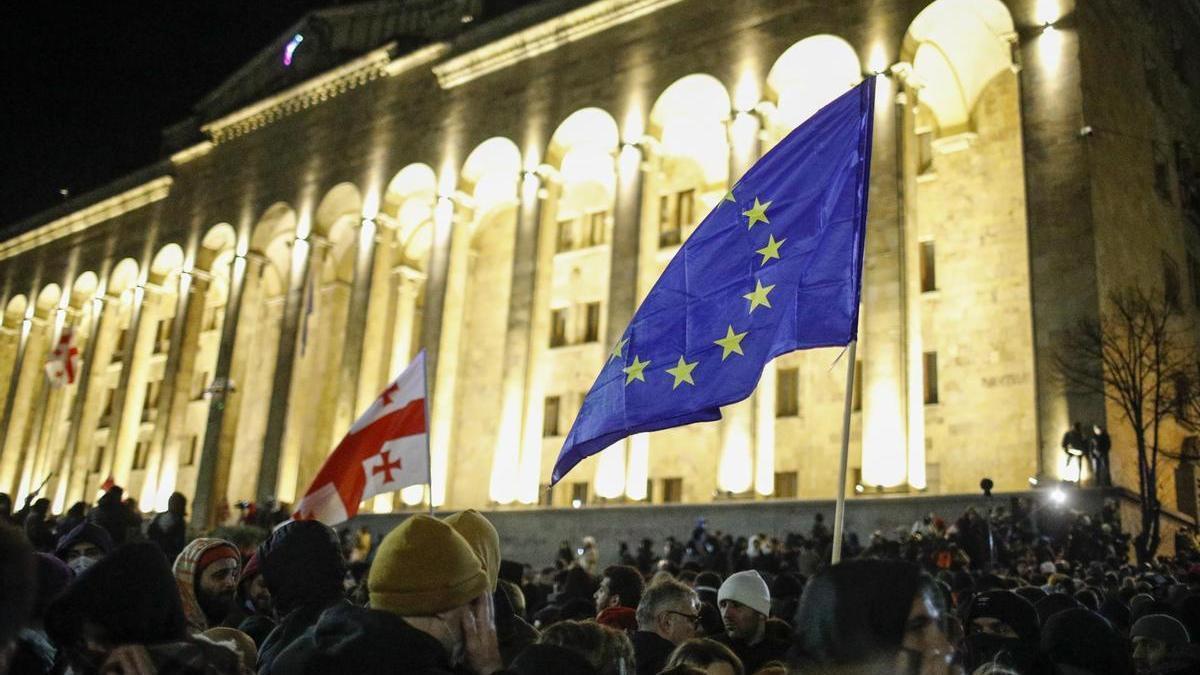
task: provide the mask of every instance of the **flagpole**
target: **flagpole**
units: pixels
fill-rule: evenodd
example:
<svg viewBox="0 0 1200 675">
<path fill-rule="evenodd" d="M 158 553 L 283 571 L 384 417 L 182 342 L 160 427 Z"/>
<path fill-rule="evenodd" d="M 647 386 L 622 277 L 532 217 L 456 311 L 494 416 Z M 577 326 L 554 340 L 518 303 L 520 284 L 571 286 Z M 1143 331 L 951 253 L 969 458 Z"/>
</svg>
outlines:
<svg viewBox="0 0 1200 675">
<path fill-rule="evenodd" d="M 848 345 L 846 382 L 842 426 L 842 438 L 834 521 L 832 555 L 831 564 L 837 564 L 841 559 L 845 509 L 846 487 L 848 468 L 849 436 L 853 399 L 854 377 L 856 361 L 856 340 L 851 340 Z"/>
<path fill-rule="evenodd" d="M 425 410 L 426 432 L 427 472 L 427 494 L 429 509 L 429 515 L 434 517 L 434 510 L 432 490 L 432 465 L 431 442 L 431 431 L 432 427 L 429 415 L 430 408 L 429 403 L 428 355 L 423 348 L 420 353 L 422 358 L 423 378 L 425 392 L 424 404 Z"/>
</svg>

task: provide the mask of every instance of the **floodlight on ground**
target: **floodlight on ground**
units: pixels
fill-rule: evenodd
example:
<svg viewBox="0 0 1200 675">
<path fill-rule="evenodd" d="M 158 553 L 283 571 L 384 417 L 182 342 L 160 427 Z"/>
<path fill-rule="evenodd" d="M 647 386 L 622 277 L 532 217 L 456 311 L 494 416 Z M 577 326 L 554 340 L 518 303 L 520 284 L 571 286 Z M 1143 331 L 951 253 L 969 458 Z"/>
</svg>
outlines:
<svg viewBox="0 0 1200 675">
<path fill-rule="evenodd" d="M 1066 500 L 1066 494 L 1059 488 L 1055 488 L 1050 494 L 1050 498 L 1055 504 L 1060 505 L 1064 504 Z"/>
</svg>

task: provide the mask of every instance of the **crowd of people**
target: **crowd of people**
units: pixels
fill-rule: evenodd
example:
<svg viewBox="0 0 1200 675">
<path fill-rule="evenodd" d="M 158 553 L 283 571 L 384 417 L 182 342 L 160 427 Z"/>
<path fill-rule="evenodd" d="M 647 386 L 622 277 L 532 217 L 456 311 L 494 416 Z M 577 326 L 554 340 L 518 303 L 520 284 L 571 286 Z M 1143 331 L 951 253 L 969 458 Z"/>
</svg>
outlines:
<svg viewBox="0 0 1200 675">
<path fill-rule="evenodd" d="M 737 536 L 711 529 L 701 518 L 686 538 L 616 544 L 615 564 L 602 566 L 601 544 L 589 536 L 577 548 L 564 541 L 552 564 L 539 568 L 503 558 L 501 537 L 486 517 L 472 509 L 442 517 L 413 514 L 380 538 L 364 527 L 340 532 L 316 521 L 283 521 L 254 540 L 188 535 L 184 496 L 173 495 L 168 510 L 145 522 L 114 486 L 92 508 L 80 503 L 55 519 L 46 500 L 30 500 L 18 511 L 0 494 L 0 673 L 195 673 L 200 674 L 433 673 L 593 675 L 851 673 L 1200 673 L 1200 558 L 1191 533 L 1177 539 L 1177 554 L 1140 565 L 1129 562 L 1129 537 L 1112 502 L 1097 514 L 1040 511 L 1021 499 L 999 507 L 985 502 L 949 522 L 934 514 L 863 542 L 849 534 L 843 543 L 843 562 L 828 564 L 834 539 L 820 515 L 802 532 Z"/>
</svg>

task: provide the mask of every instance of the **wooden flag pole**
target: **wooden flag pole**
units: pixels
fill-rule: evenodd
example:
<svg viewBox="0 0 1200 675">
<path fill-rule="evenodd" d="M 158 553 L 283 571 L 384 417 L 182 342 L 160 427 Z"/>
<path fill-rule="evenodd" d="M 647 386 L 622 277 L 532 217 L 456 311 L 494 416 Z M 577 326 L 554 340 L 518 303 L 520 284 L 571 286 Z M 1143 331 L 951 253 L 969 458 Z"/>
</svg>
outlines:
<svg viewBox="0 0 1200 675">
<path fill-rule="evenodd" d="M 850 425 L 854 388 L 854 377 L 856 361 L 856 340 L 852 340 L 848 345 L 847 372 L 843 414 L 841 450 L 833 531 L 833 541 L 831 563 L 836 565 L 841 559 L 845 511 L 846 485 L 847 479 Z"/>
</svg>

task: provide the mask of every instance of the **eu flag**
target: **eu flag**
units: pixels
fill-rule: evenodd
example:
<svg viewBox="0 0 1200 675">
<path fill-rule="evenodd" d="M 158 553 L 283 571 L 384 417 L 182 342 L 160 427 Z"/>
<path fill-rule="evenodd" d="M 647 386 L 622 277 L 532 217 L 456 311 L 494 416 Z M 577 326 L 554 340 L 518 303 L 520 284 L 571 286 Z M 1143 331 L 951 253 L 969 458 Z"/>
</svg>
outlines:
<svg viewBox="0 0 1200 675">
<path fill-rule="evenodd" d="M 866 220 L 875 82 L 870 78 L 819 111 L 760 159 L 705 218 L 678 251 L 639 308 L 588 393 L 552 471 L 554 484 L 579 462 L 632 434 L 720 419 L 720 407 L 745 399 L 753 392 L 769 359 L 799 349 L 845 345 L 856 338 Z"/>
</svg>

